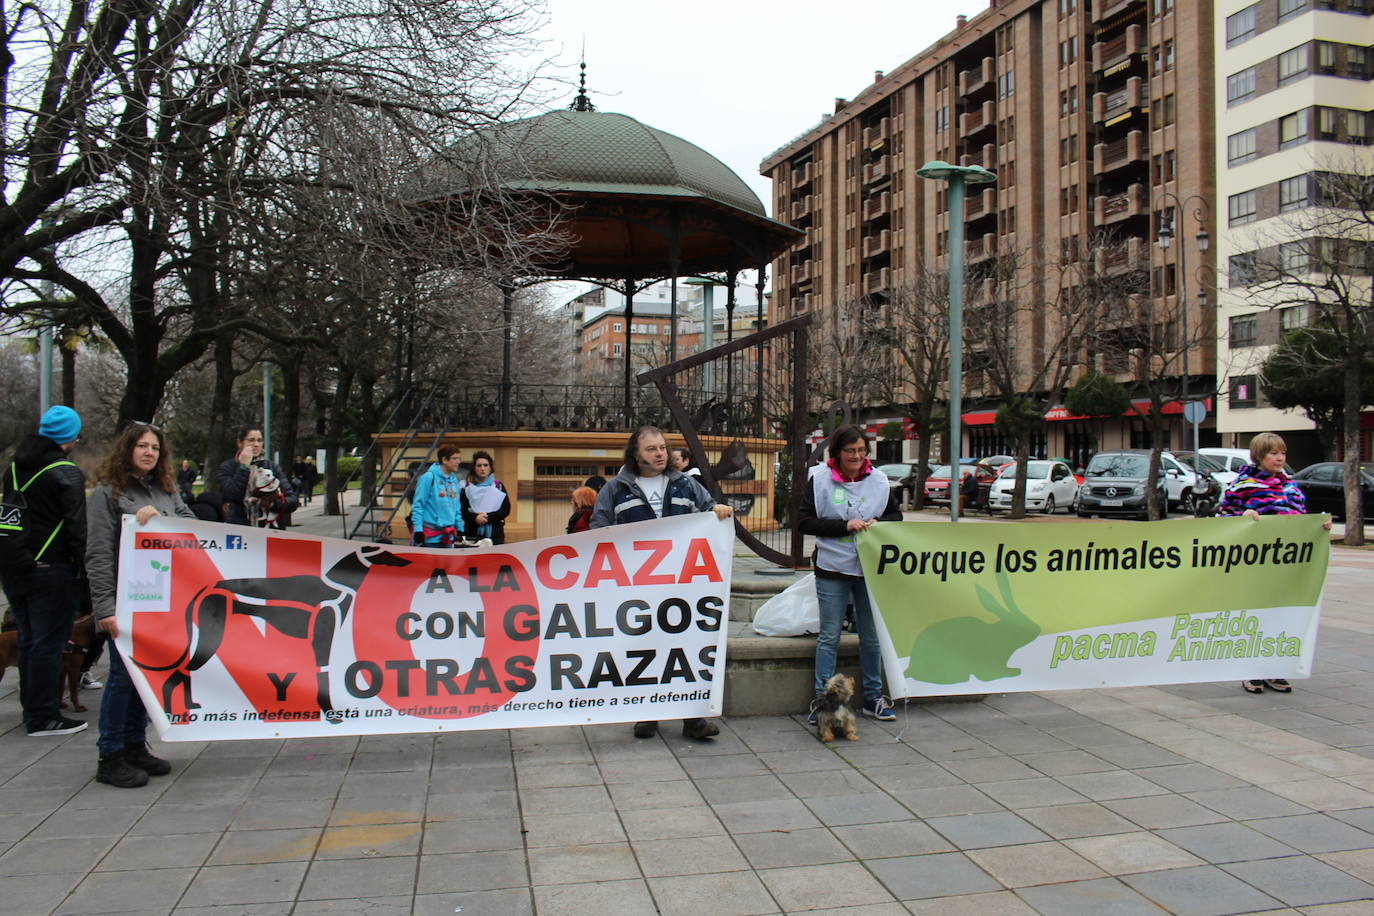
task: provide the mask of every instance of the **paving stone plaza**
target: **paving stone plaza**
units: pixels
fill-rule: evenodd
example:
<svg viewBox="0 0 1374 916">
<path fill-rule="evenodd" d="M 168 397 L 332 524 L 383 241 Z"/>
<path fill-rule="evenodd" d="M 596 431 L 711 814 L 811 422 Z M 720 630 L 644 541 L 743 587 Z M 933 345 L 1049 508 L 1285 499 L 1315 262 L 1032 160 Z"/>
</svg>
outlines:
<svg viewBox="0 0 1374 916">
<path fill-rule="evenodd" d="M 1374 913 L 1374 627 L 1368 596 L 1374 588 L 1374 552 L 1336 549 L 1327 585 L 1316 675 L 1289 694 L 1246 695 L 1235 683 L 991 696 L 983 702 L 899 705 L 896 723 L 860 722 L 859 742 L 822 746 L 799 717 L 727 718 L 714 742 L 689 741 L 667 726 L 657 740 L 635 740 L 626 726 L 310 740 L 157 745 L 176 768 L 144 789 L 122 790 L 95 783 L 95 728 L 68 738 L 28 738 L 21 727 L 14 674 L 0 682 L 0 913 L 224 913 L 703 914 L 843 913 L 852 914 L 1206 914 L 1268 912 L 1342 916 Z M 337 522 L 306 516 L 301 531 L 337 535 Z M 93 724 L 100 692 L 85 693 Z"/>
</svg>

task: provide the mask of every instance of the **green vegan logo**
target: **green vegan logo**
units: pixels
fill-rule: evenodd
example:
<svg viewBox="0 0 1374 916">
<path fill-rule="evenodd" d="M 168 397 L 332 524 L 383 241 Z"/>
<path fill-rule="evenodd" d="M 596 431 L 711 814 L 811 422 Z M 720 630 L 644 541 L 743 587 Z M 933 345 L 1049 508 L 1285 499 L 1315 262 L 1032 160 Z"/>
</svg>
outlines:
<svg viewBox="0 0 1374 916">
<path fill-rule="evenodd" d="M 136 601 L 162 601 L 166 596 L 166 575 L 170 570 L 170 564 L 162 564 L 155 560 L 150 560 L 149 565 L 152 570 L 152 576 L 147 579 L 132 579 L 128 582 L 126 595 L 129 600 Z"/>
<path fill-rule="evenodd" d="M 1008 576 L 1003 572 L 996 575 L 1001 602 L 981 585 L 974 586 L 981 605 L 996 619 L 991 622 L 971 616 L 949 618 L 935 623 L 918 634 L 913 644 L 906 675 L 915 680 L 941 684 L 963 683 L 971 678 L 986 682 L 1021 675 L 1021 669 L 1008 667 L 1007 662 L 1015 651 L 1033 641 L 1041 632 L 1040 626 L 1019 608 L 1012 596 Z"/>
</svg>

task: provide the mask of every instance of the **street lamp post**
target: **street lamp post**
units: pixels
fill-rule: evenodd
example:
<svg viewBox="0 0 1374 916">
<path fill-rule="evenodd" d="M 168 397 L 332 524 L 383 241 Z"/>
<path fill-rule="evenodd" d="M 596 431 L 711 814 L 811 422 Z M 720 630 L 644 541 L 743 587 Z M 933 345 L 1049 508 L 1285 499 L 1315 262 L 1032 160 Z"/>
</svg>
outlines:
<svg viewBox="0 0 1374 916">
<path fill-rule="evenodd" d="M 951 522 L 959 521 L 959 504 L 962 392 L 962 352 L 965 190 L 967 185 L 996 182 L 996 174 L 984 168 L 958 166 L 937 160 L 927 163 L 917 170 L 917 175 L 926 179 L 947 181 L 949 195 L 949 304 L 950 442 L 947 450 L 950 457 L 950 488 Z"/>
<path fill-rule="evenodd" d="M 1179 244 L 1178 258 L 1180 326 L 1183 348 L 1180 389 L 1186 420 L 1192 425 L 1194 486 L 1201 480 L 1201 469 L 1197 458 L 1199 443 L 1199 423 L 1203 417 L 1200 409 L 1191 407 L 1188 390 L 1188 359 L 1190 344 L 1187 328 L 1187 290 L 1189 275 L 1186 265 L 1186 246 Z M 1158 196 L 1157 201 L 1172 200 L 1176 211 L 1181 214 L 1187 205 L 1196 202 L 1194 215 L 1199 227 L 1195 238 L 1199 253 L 1204 254 L 1209 250 L 1210 237 L 1206 228 L 1207 200 L 1196 194 L 1181 199 L 1171 192 L 1165 191 Z M 1172 215 L 1168 223 L 1162 223 L 1157 232 L 1157 241 L 1161 250 L 1167 252 L 1174 237 Z M 1205 290 L 1200 295 L 1200 302 L 1205 302 Z"/>
</svg>

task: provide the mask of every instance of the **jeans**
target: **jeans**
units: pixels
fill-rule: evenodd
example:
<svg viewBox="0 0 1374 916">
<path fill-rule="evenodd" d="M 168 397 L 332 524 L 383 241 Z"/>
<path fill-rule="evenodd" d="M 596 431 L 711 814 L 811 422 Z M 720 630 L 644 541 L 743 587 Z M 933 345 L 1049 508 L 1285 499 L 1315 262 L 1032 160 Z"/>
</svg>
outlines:
<svg viewBox="0 0 1374 916">
<path fill-rule="evenodd" d="M 108 755 L 129 746 L 141 746 L 145 743 L 148 718 L 144 704 L 132 682 L 121 654 L 112 640 L 109 647 L 109 671 L 102 695 L 98 725 L 99 733 L 97 747 L 100 755 Z"/>
<path fill-rule="evenodd" d="M 823 577 L 817 574 L 815 581 L 820 620 L 820 631 L 818 635 L 815 662 L 815 693 L 821 693 L 825 683 L 835 672 L 839 641 L 846 605 L 853 603 L 860 644 L 860 658 L 864 698 L 871 700 L 882 695 L 881 655 L 874 616 L 865 583 L 862 579 L 844 579 Z"/>
<path fill-rule="evenodd" d="M 21 706 L 26 726 L 35 730 L 52 720 L 62 718 L 59 708 L 59 675 L 62 652 L 69 638 L 80 602 L 80 590 L 84 587 L 71 563 L 55 563 L 37 566 L 26 573 L 5 573 L 1 578 L 18 630 L 17 646 Z"/>
</svg>

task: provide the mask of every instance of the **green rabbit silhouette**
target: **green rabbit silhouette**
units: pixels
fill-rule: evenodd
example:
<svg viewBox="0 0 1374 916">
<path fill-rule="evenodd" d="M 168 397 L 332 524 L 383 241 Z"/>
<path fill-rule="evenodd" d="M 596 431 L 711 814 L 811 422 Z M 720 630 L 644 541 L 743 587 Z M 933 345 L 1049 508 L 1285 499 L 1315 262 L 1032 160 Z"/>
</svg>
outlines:
<svg viewBox="0 0 1374 916">
<path fill-rule="evenodd" d="M 974 586 L 980 602 L 997 620 L 990 622 L 971 616 L 946 619 L 926 628 L 915 639 L 910 654 L 910 663 L 905 673 L 911 679 L 940 684 L 958 684 L 973 678 L 985 682 L 1020 675 L 1021 669 L 1006 666 L 1011 654 L 1041 634 L 1040 626 L 1019 609 L 1012 597 L 1009 581 L 1005 573 L 998 573 L 997 580 L 1002 599 L 1001 603 L 981 585 Z"/>
</svg>

